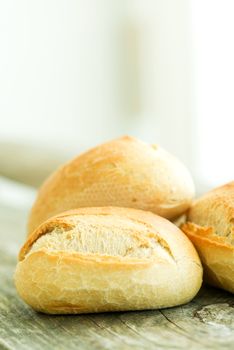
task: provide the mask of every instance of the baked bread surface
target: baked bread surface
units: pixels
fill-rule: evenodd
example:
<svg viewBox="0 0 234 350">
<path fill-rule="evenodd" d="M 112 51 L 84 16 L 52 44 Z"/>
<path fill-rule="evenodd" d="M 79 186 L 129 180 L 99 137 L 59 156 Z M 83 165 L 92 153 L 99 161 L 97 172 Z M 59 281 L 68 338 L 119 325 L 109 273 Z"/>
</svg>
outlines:
<svg viewBox="0 0 234 350">
<path fill-rule="evenodd" d="M 222 288 L 234 294 L 234 181 L 223 186 L 217 188 L 209 192 L 194 202 L 193 206 L 189 210 L 187 218 L 188 222 L 182 225 L 181 228 L 194 244 L 201 258 L 204 268 L 204 280 L 211 285 Z"/>
<path fill-rule="evenodd" d="M 28 225 L 28 233 L 32 232 L 42 223 L 49 218 L 62 212 L 68 210 L 83 207 L 113 206 L 135 208 L 150 211 L 169 219 L 176 218 L 188 209 L 194 196 L 194 184 L 188 171 L 181 162 L 160 147 L 150 145 L 131 137 L 126 136 L 98 146 L 82 154 L 59 169 L 47 179 L 39 191 L 38 196 L 30 214 Z"/>
<path fill-rule="evenodd" d="M 68 211 L 50 219 L 32 233 L 21 250 L 15 274 L 15 282 L 18 292 L 25 302 L 32 306 L 35 310 L 47 313 L 81 313 L 128 310 L 153 309 L 174 306 L 188 302 L 195 296 L 201 286 L 202 278 L 202 268 L 197 254 L 192 244 L 187 238 L 177 227 L 167 220 L 152 213 L 134 209 L 111 207 L 104 208 L 84 208 Z"/>
</svg>

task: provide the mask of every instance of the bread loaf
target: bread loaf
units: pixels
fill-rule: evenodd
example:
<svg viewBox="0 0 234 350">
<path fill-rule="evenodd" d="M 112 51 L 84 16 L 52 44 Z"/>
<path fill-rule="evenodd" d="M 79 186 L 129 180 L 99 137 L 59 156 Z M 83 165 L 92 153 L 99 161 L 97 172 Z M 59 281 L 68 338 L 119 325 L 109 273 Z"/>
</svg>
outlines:
<svg viewBox="0 0 234 350">
<path fill-rule="evenodd" d="M 221 187 L 215 189 L 211 191 L 195 201 L 188 213 L 187 223 L 182 225 L 182 229 L 194 244 L 201 258 L 204 268 L 204 280 L 211 285 L 225 289 L 234 294 L 234 181 Z"/>
<path fill-rule="evenodd" d="M 181 162 L 158 146 L 152 146 L 131 137 L 123 137 L 97 147 L 79 156 L 59 169 L 43 184 L 30 214 L 28 228 L 29 233 L 36 229 L 45 220 L 64 211 L 81 207 L 112 206 L 136 208 L 150 211 L 172 220 L 187 210 L 191 203 L 194 195 L 194 186 L 190 174 Z"/>
<path fill-rule="evenodd" d="M 50 219 L 44 223 L 31 234 L 21 250 L 15 276 L 16 287 L 23 300 L 38 311 L 55 314 L 66 314 L 126 310 L 134 310 L 170 307 L 188 302 L 195 296 L 201 286 L 202 278 L 202 270 L 199 258 L 192 244 L 182 232 L 177 227 L 167 220 L 152 213 L 134 209 L 111 207 L 104 208 L 83 208 L 66 212 Z"/>
</svg>

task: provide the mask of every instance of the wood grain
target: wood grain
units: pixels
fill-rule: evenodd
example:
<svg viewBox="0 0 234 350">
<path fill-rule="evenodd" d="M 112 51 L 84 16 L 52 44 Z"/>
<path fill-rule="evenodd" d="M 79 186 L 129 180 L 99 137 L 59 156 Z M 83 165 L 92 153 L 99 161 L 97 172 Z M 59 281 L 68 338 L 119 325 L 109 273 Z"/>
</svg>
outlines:
<svg viewBox="0 0 234 350">
<path fill-rule="evenodd" d="M 170 309 L 135 312 L 126 312 L 72 316 L 49 316 L 36 313 L 23 303 L 18 297 L 14 287 L 13 280 L 17 252 L 24 239 L 26 217 L 29 203 L 25 203 L 23 196 L 22 203 L 8 202 L 1 199 L 1 186 L 4 184 L 0 182 L 0 349 L 23 350 L 42 349 L 55 350 L 100 349 L 187 349 L 234 349 L 234 301 L 232 295 L 217 289 L 207 287 L 203 287 L 196 298 L 189 304 Z"/>
</svg>

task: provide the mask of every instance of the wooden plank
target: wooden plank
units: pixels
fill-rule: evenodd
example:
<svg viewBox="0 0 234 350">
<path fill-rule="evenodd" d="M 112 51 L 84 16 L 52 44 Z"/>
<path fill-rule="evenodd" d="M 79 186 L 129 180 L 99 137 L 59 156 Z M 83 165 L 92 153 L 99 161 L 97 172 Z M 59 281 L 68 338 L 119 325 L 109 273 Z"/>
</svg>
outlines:
<svg viewBox="0 0 234 350">
<path fill-rule="evenodd" d="M 203 287 L 196 298 L 189 304 L 170 309 L 134 312 L 126 312 L 69 316 L 52 316 L 36 313 L 23 303 L 17 295 L 13 282 L 13 275 L 16 263 L 16 254 L 24 239 L 25 225 L 29 202 L 14 201 L 11 205 L 0 199 L 0 329 L 0 349 L 20 350 L 43 349 L 75 350 L 80 349 L 180 349 L 234 349 L 234 300 L 231 294 L 213 288 Z"/>
</svg>

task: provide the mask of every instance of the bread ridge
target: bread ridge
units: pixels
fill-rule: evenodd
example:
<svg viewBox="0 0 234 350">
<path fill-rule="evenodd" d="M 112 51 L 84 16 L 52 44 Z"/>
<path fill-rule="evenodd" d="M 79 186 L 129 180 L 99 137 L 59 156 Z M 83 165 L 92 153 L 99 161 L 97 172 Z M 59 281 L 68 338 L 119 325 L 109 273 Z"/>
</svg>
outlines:
<svg viewBox="0 0 234 350">
<path fill-rule="evenodd" d="M 205 226 L 212 227 L 214 235 L 226 237 L 233 230 L 234 226 L 234 181 L 214 189 L 205 194 L 200 198 L 196 200 L 189 210 L 188 213 L 188 221 L 193 222 L 201 226 Z"/>
<path fill-rule="evenodd" d="M 138 223 L 142 224 L 150 229 L 153 226 L 148 223 L 145 223 L 144 218 L 150 218 L 149 212 L 142 211 L 137 209 L 131 210 L 133 208 L 108 207 L 102 207 L 98 208 L 92 207 L 82 208 L 70 210 L 60 214 L 51 218 L 41 225 L 29 237 L 24 245 L 20 251 L 19 256 L 20 261 L 25 256 L 32 245 L 38 238 L 45 234 L 50 233 L 50 231 L 60 225 L 67 230 L 72 229 L 75 223 L 71 221 L 66 221 L 66 217 L 74 216 L 78 215 L 79 216 L 94 215 L 92 216 L 99 215 L 103 215 L 108 216 L 116 214 L 121 215 L 125 219 L 130 219 Z M 136 213 L 138 212 L 142 219 L 140 220 Z"/>
</svg>

